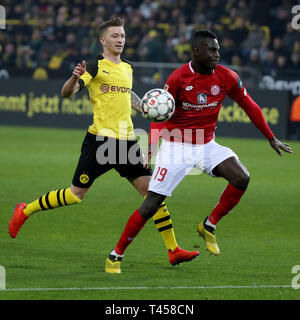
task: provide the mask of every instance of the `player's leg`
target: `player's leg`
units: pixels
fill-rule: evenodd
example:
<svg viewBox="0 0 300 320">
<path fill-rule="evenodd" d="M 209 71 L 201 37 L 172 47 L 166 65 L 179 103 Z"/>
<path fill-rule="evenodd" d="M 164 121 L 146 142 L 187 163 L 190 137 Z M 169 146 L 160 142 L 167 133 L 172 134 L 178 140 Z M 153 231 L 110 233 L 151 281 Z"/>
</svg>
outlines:
<svg viewBox="0 0 300 320">
<path fill-rule="evenodd" d="M 25 221 L 34 213 L 51 209 L 80 203 L 84 196 L 95 179 L 94 172 L 94 167 L 95 157 L 91 156 L 94 148 L 93 143 L 93 138 L 91 134 L 87 134 L 82 144 L 81 153 L 71 186 L 67 188 L 63 188 L 48 192 L 28 204 L 22 202 L 17 205 L 9 224 L 9 232 L 11 237 L 15 238 Z"/>
<path fill-rule="evenodd" d="M 72 192 L 72 185 L 70 187 L 53 191 L 50 191 L 42 196 L 36 200 L 28 204 L 22 202 L 17 205 L 14 212 L 9 224 L 9 234 L 14 238 L 16 237 L 20 229 L 26 220 L 33 214 L 37 212 L 52 209 L 63 206 L 73 205 L 81 202 L 84 193 L 88 190 L 81 192 L 82 198 L 79 198 L 76 194 Z M 79 195 L 79 191 L 77 194 Z"/>
<path fill-rule="evenodd" d="M 153 221 L 157 229 L 160 233 L 162 237 L 169 255 L 169 262 L 174 266 L 183 262 L 187 262 L 191 260 L 196 257 L 200 253 L 197 251 L 188 251 L 180 248 L 177 242 L 172 222 L 171 217 L 165 202 L 162 202 L 153 217 Z M 146 196 L 151 176 L 142 176 L 132 179 L 128 178 L 128 179 L 139 193 L 145 198 Z"/>
<path fill-rule="evenodd" d="M 200 236 L 202 236 L 205 241 L 207 249 L 213 254 L 218 255 L 220 254 L 220 250 L 216 241 L 215 232 L 216 224 L 238 204 L 246 189 L 250 179 L 248 171 L 242 164 L 235 153 L 229 148 L 221 146 L 214 141 L 211 141 L 205 149 L 206 151 L 204 169 L 206 173 L 207 173 L 214 177 L 223 177 L 229 182 L 222 194 L 219 201 L 210 214 L 204 221 L 199 224 L 197 230 Z"/>
<path fill-rule="evenodd" d="M 173 151 L 169 154 L 171 161 L 163 161 L 170 149 L 163 147 L 172 143 L 163 141 L 157 157 L 154 172 L 151 179 L 147 196 L 141 207 L 134 212 L 130 217 L 116 248 L 111 253 L 106 261 L 105 271 L 111 273 L 121 273 L 120 264 L 123 254 L 126 248 L 132 241 L 144 225 L 149 218 L 153 216 L 160 207 L 166 196 L 171 196 L 172 192 L 193 166 L 189 163 L 183 163 L 179 161 L 175 161 L 179 153 L 178 150 L 172 149 Z M 195 251 L 195 255 L 193 257 L 199 256 L 199 251 Z M 163 158 L 159 156 L 163 154 Z"/>
<path fill-rule="evenodd" d="M 217 176 L 225 178 L 228 182 L 228 184 L 224 190 L 222 194 L 218 203 L 208 218 L 209 222 L 214 226 L 227 214 L 238 204 L 241 198 L 244 194 L 247 188 L 250 179 L 250 175 L 245 167 L 238 159 L 234 157 L 230 157 L 221 163 L 213 170 L 213 174 Z"/>
<path fill-rule="evenodd" d="M 105 267 L 105 272 L 110 273 L 121 273 L 120 264 L 124 253 L 126 249 L 129 245 L 135 238 L 144 226 L 149 218 L 151 218 L 159 208 L 161 204 L 164 200 L 165 196 L 157 194 L 152 192 L 148 192 L 148 194 L 142 205 L 139 209 L 135 210 L 128 220 L 126 225 L 116 246 L 112 252 L 111 252 L 106 260 Z"/>
<path fill-rule="evenodd" d="M 163 202 L 153 217 L 154 223 L 157 229 L 160 233 L 164 241 L 166 248 L 171 251 L 175 250 L 178 246 L 175 236 L 173 227 L 170 215 L 167 207 L 165 203 Z M 138 192 L 145 198 L 146 196 L 151 176 L 142 176 L 131 180 L 129 180 L 133 185 Z"/>
</svg>

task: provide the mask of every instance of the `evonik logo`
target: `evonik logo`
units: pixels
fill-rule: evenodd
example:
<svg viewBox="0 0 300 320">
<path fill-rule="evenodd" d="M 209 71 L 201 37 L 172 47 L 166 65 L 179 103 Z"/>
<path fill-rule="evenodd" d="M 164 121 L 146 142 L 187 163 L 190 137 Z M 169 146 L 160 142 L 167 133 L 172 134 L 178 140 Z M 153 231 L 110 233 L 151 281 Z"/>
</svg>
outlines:
<svg viewBox="0 0 300 320">
<path fill-rule="evenodd" d="M 129 93 L 131 92 L 131 88 L 129 88 L 122 86 L 117 86 L 113 85 L 111 86 L 108 84 L 102 84 L 100 87 L 100 91 L 104 93 L 106 93 L 110 91 L 113 92 Z"/>
</svg>

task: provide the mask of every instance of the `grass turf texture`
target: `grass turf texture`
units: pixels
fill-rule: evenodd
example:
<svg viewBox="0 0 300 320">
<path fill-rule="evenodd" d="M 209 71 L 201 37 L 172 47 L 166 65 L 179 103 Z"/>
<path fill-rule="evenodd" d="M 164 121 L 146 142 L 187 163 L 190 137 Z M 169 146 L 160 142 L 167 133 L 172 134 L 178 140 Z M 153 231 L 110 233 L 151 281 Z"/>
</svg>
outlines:
<svg viewBox="0 0 300 320">
<path fill-rule="evenodd" d="M 126 299 L 130 300 L 143 299 L 163 300 L 168 299 L 193 300 L 224 299 L 300 299 L 300 291 L 292 288 L 253 288 L 253 286 L 290 285 L 295 274 L 291 273 L 292 267 L 299 264 L 299 216 L 300 212 L 299 199 L 300 182 L 299 165 L 300 142 L 290 142 L 295 154 L 280 157 L 270 148 L 266 140 L 217 138 L 217 142 L 232 148 L 236 152 L 251 174 L 251 181 L 247 192 L 237 207 L 218 224 L 217 237 L 221 252 L 220 257 L 211 256 L 204 248 L 203 240 L 198 237 L 196 230 L 197 224 L 211 212 L 226 184 L 223 179 L 214 179 L 204 174 L 186 177 L 167 201 L 179 245 L 188 250 L 200 248 L 200 256 L 191 262 L 172 267 L 169 263 L 164 244 L 152 221 L 148 223 L 128 249 L 122 263 L 122 275 L 104 274 L 104 263 L 107 255 L 116 243 L 130 214 L 141 204 L 142 200 L 129 183 L 112 170 L 97 180 L 81 204 L 34 214 L 24 225 L 16 239 L 10 239 L 7 227 L 16 203 L 21 201 L 30 202 L 48 191 L 69 186 L 77 163 L 81 144 L 86 131 L 0 126 L 0 175 L 1 179 L 0 200 L 0 264 L 6 268 L 6 288 L 105 288 L 128 287 L 153 287 L 152 289 L 29 291 L 0 291 L 0 299 L 92 299 L 111 300 Z M 213 287 L 209 288 L 180 288 L 164 289 L 156 287 L 179 287 Z M 220 286 L 234 286 L 231 288 L 214 288 Z M 249 286 L 252 288 L 233 288 L 238 286 Z"/>
</svg>

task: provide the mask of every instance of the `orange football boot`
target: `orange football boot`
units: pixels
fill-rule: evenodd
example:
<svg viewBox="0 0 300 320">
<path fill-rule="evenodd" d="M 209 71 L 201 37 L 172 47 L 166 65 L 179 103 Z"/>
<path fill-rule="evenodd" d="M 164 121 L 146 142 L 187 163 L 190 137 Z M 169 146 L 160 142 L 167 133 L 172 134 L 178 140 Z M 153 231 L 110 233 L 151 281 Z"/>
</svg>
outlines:
<svg viewBox="0 0 300 320">
<path fill-rule="evenodd" d="M 18 204 L 17 205 L 14 212 L 12 217 L 9 223 L 9 233 L 12 238 L 16 238 L 17 235 L 21 227 L 28 218 L 29 217 L 25 215 L 23 210 L 27 205 L 26 203 L 22 203 L 22 202 Z"/>
<path fill-rule="evenodd" d="M 174 266 L 179 264 L 183 262 L 187 262 L 190 261 L 198 256 L 199 256 L 199 251 L 189 251 L 182 249 L 178 246 L 173 250 L 174 251 L 168 250 L 169 256 L 169 260 L 170 264 Z"/>
</svg>

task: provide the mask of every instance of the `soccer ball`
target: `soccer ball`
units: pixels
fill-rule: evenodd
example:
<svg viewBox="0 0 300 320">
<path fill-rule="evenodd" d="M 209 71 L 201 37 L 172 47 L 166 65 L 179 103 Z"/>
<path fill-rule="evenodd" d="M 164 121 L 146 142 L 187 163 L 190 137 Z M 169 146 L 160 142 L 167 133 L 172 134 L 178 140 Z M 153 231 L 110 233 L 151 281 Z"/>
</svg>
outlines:
<svg viewBox="0 0 300 320">
<path fill-rule="evenodd" d="M 173 97 L 170 93 L 163 89 L 157 88 L 151 90 L 146 93 L 142 99 L 142 113 L 143 117 L 148 119 L 154 122 L 162 122 L 166 121 L 171 118 L 175 110 L 175 102 Z"/>
</svg>

